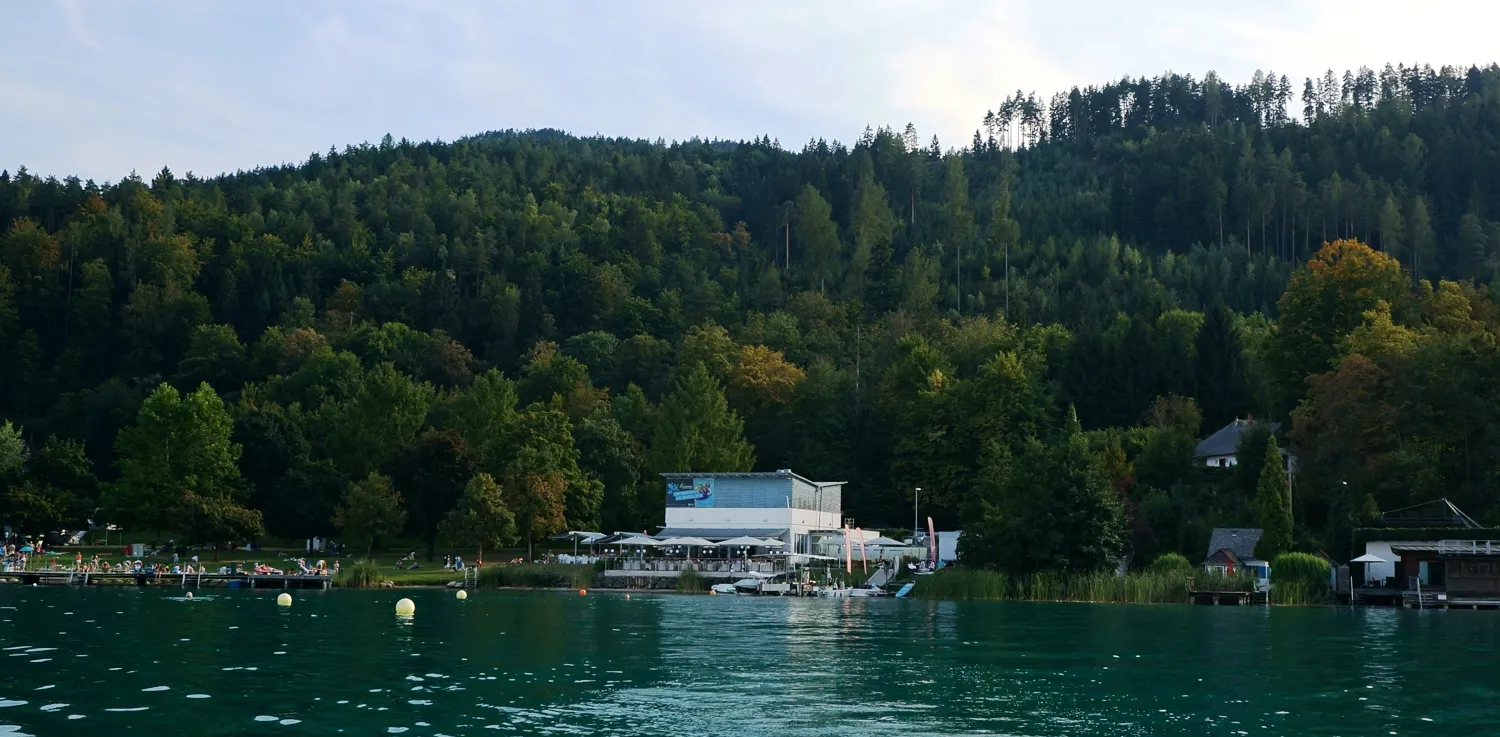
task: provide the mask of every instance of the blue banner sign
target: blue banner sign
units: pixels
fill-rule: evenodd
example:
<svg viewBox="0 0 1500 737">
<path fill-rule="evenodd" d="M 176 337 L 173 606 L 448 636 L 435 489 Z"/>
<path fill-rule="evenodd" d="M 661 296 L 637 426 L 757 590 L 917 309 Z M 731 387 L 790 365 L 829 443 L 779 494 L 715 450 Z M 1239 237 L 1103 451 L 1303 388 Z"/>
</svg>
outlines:
<svg viewBox="0 0 1500 737">
<path fill-rule="evenodd" d="M 706 508 L 715 506 L 714 493 L 714 478 L 698 478 L 690 481 L 668 481 L 666 487 L 666 506 L 671 507 L 691 507 Z"/>
</svg>

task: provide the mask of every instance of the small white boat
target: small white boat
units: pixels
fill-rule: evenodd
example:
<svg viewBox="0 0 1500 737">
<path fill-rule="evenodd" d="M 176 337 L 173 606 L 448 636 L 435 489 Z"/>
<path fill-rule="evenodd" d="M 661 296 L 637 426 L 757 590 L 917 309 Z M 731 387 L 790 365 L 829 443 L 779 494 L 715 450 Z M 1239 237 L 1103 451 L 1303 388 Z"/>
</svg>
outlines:
<svg viewBox="0 0 1500 737">
<path fill-rule="evenodd" d="M 734 595 L 738 593 L 734 584 L 730 583 L 719 583 L 711 586 L 710 588 L 715 594 L 722 595 Z"/>
</svg>

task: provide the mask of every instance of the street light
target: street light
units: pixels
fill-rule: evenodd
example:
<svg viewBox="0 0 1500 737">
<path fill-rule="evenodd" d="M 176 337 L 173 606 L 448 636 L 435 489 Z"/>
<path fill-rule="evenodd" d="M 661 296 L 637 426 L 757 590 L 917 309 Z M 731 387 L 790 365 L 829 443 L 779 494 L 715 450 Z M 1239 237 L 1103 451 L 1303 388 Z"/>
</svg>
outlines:
<svg viewBox="0 0 1500 737">
<path fill-rule="evenodd" d="M 916 544 L 919 524 L 919 513 L 918 509 L 919 495 L 921 491 L 921 487 L 914 487 L 914 521 L 912 531 L 913 544 Z"/>
</svg>

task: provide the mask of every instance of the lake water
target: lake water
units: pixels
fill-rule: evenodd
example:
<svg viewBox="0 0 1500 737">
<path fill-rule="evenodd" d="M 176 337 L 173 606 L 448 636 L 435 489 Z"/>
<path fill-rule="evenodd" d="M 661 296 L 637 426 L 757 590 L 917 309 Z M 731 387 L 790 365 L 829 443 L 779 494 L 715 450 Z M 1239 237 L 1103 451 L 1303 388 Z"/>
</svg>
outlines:
<svg viewBox="0 0 1500 737">
<path fill-rule="evenodd" d="M 462 602 L 443 590 L 295 592 L 291 609 L 274 605 L 275 592 L 206 591 L 189 601 L 176 589 L 26 587 L 0 586 L 0 732 L 39 735 L 214 735 L 405 734 L 410 736 L 517 734 L 806 735 L 981 734 L 1024 735 L 1493 735 L 1500 715 L 1500 675 L 1495 667 L 1500 613 L 1376 610 L 792 599 L 481 591 Z M 392 614 L 399 596 L 412 597 L 418 609 L 409 621 Z"/>
</svg>

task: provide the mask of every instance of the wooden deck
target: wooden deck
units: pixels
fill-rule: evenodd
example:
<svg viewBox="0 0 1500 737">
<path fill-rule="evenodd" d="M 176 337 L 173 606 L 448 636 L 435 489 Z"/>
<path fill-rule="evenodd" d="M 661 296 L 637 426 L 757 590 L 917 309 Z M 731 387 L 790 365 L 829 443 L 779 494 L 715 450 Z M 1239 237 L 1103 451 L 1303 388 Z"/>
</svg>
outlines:
<svg viewBox="0 0 1500 737">
<path fill-rule="evenodd" d="M 1193 604 L 1249 606 L 1254 598 L 1252 592 L 1235 590 L 1225 591 L 1199 590 L 1190 590 L 1190 599 Z"/>
<path fill-rule="evenodd" d="M 16 578 L 23 584 L 56 584 L 87 585 L 121 581 L 133 583 L 138 586 L 155 585 L 176 586 L 184 588 L 201 588 L 205 585 L 231 587 L 288 589 L 293 588 L 329 589 L 331 585 L 331 576 L 280 574 L 282 575 L 241 573 L 233 574 L 210 573 L 176 574 L 162 574 L 126 572 L 103 572 L 83 573 L 64 571 L 41 570 L 33 571 L 0 573 L 0 578 Z"/>
</svg>

